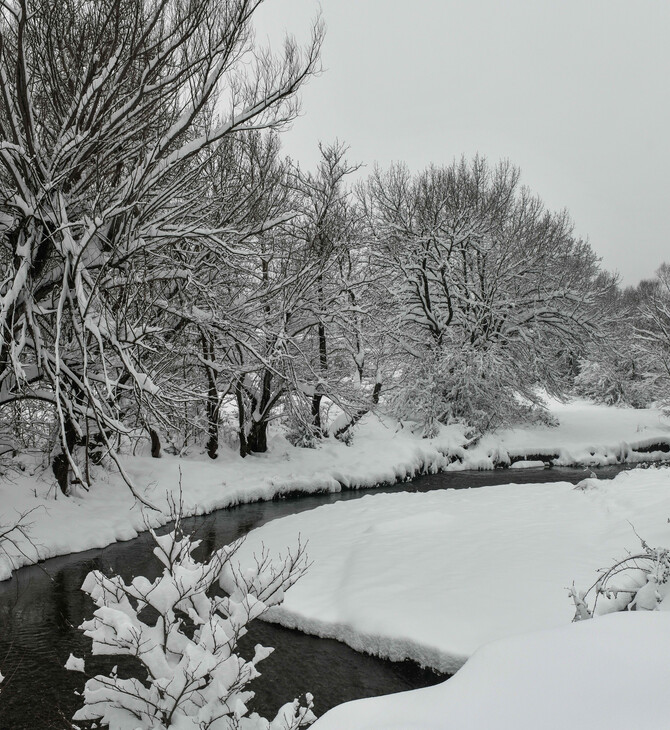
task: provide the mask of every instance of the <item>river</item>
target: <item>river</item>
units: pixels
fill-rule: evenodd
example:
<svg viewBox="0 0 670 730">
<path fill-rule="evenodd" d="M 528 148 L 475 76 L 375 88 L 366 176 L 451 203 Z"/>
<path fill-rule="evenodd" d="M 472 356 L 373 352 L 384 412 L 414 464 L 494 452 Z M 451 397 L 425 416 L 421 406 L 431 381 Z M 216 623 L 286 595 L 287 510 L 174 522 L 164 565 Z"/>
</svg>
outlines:
<svg viewBox="0 0 670 730">
<path fill-rule="evenodd" d="M 85 676 L 62 668 L 70 653 L 86 657 L 87 674 L 108 671 L 118 658 L 89 656 L 90 641 L 76 627 L 93 613 L 94 605 L 80 588 L 86 574 L 93 569 L 117 572 L 127 579 L 140 574 L 155 577 L 159 566 L 152 554 L 153 542 L 146 533 L 134 539 L 99 549 L 56 558 L 17 571 L 11 580 L 0 583 L 0 668 L 6 679 L 0 687 L 0 728 L 8 730 L 64 730 L 72 727 L 69 720 L 82 701 L 75 693 L 83 688 Z M 309 690 L 315 697 L 315 711 L 319 716 L 334 705 L 353 699 L 412 689 L 440 682 L 446 678 L 408 662 L 394 663 L 358 653 L 343 644 L 256 621 L 240 646 L 251 655 L 254 643 L 275 647 L 275 652 L 258 666 L 263 676 L 249 686 L 257 693 L 249 708 L 271 719 L 280 705 Z M 368 494 L 405 491 L 420 492 L 451 488 L 474 488 L 493 484 L 568 481 L 576 483 L 589 474 L 585 469 L 555 468 L 469 472 L 450 472 L 424 476 L 395 486 L 298 497 L 276 501 L 247 504 L 183 521 L 186 529 L 197 533 L 207 551 L 230 542 L 271 520 L 340 500 L 356 499 Z M 612 477 L 625 467 L 607 467 L 597 470 L 600 478 Z"/>
</svg>

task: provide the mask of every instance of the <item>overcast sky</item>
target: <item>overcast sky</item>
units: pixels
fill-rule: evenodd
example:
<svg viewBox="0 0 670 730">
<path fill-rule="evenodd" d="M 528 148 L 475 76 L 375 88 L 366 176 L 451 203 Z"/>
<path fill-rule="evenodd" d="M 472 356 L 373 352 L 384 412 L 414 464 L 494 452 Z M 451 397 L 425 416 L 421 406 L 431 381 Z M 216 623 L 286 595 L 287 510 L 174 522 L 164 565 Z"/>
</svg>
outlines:
<svg viewBox="0 0 670 730">
<path fill-rule="evenodd" d="M 324 0 L 268 0 L 259 23 L 259 41 L 283 28 L 304 39 L 319 6 L 328 29 L 322 56 L 324 74 L 312 80 L 302 93 L 302 115 L 282 138 L 285 151 L 305 165 L 315 164 L 318 142 L 339 139 L 350 145 L 349 159 L 369 165 L 403 159 L 413 169 L 480 152 L 493 161 L 508 158 L 522 169 L 522 180 L 553 209 L 568 208 L 579 236 L 587 237 L 607 268 L 619 271 L 626 285 L 651 276 L 663 260 L 670 261 L 670 1 L 664 0 Z"/>
</svg>

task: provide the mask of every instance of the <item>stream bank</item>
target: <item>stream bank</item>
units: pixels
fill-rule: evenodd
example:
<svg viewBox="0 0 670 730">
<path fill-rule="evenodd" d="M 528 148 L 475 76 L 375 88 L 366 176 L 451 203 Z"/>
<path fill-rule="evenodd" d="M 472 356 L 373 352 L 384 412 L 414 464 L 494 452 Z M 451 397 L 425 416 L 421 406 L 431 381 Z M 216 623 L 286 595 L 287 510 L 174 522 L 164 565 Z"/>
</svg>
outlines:
<svg viewBox="0 0 670 730">
<path fill-rule="evenodd" d="M 104 548 L 58 557 L 17 571 L 12 579 L 0 584 L 0 667 L 5 677 L 0 698 L 0 727 L 16 730 L 64 730 L 81 700 L 73 694 L 83 686 L 84 675 L 62 669 L 70 652 L 85 657 L 88 673 L 106 671 L 119 661 L 113 657 L 89 657 L 89 642 L 76 628 L 95 608 L 80 588 L 86 574 L 93 569 L 118 572 L 126 578 L 142 574 L 151 577 L 159 569 L 151 551 L 153 546 L 150 536 L 144 532 L 135 539 Z M 347 700 L 416 688 L 440 682 L 445 678 L 409 662 L 394 663 L 360 654 L 339 642 L 314 637 L 258 621 L 247 640 L 250 644 L 260 642 L 277 650 L 258 667 L 264 675 L 251 685 L 258 695 L 251 707 L 266 716 L 272 716 L 282 703 L 308 690 L 314 694 L 317 715 Z M 358 499 L 366 494 L 430 491 L 444 489 L 465 489 L 510 482 L 580 482 L 587 474 L 584 469 L 551 468 L 514 471 L 448 472 L 423 476 L 402 484 L 364 491 L 354 490 L 252 503 L 185 520 L 185 527 L 197 534 L 206 550 L 214 549 L 274 519 L 333 502 Z M 609 467 L 598 471 L 601 478 L 616 475 L 622 467 Z"/>
</svg>

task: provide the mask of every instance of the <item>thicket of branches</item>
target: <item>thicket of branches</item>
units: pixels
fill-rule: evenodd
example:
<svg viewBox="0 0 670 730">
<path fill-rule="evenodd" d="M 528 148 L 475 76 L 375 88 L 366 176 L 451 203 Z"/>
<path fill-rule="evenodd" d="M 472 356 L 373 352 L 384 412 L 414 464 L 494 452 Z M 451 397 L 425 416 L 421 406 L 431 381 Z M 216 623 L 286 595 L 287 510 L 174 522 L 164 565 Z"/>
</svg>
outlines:
<svg viewBox="0 0 670 730">
<path fill-rule="evenodd" d="M 260 47 L 253 37 L 253 16 L 262 0 L 65 0 L 0 0 L 0 454 L 33 447 L 47 454 L 62 490 L 91 484 L 91 465 L 108 458 L 124 473 L 117 452 L 146 440 L 153 454 L 197 445 L 216 459 L 222 437 L 235 442 L 242 456 L 267 450 L 269 424 L 281 418 L 296 445 L 311 445 L 329 433 L 344 439 L 365 412 L 381 404 L 432 433 L 438 424 L 460 419 L 482 429 L 537 412 L 537 387 L 560 394 L 606 322 L 603 307 L 613 283 L 600 273 L 594 251 L 574 234 L 567 213 L 552 213 L 519 182 L 519 170 L 507 162 L 494 166 L 481 157 L 413 174 L 401 165 L 377 171 L 355 184 L 343 144 L 323 145 L 317 169 L 307 172 L 281 156 L 278 133 L 297 114 L 297 91 L 317 68 L 323 30 L 318 21 L 305 48 L 289 38 L 278 56 Z M 659 330 L 650 309 L 648 332 Z"/>
<path fill-rule="evenodd" d="M 447 167 L 431 167 L 416 176 L 399 164 L 386 171 L 375 171 L 363 192 L 363 204 L 375 244 L 376 264 L 384 274 L 391 310 L 399 314 L 401 338 L 392 371 L 397 389 L 393 407 L 401 415 L 421 414 L 429 432 L 439 423 L 461 418 L 484 430 L 515 418 L 529 417 L 539 404 L 538 385 L 555 395 L 565 391 L 569 381 L 571 360 L 596 338 L 605 315 L 600 303 L 606 288 L 599 280 L 598 260 L 588 244 L 575 237 L 567 213 L 552 213 L 519 182 L 519 170 L 506 162 L 493 167 L 478 156 L 470 162 L 462 160 Z"/>
<path fill-rule="evenodd" d="M 577 366 L 578 373 L 575 378 L 575 392 L 609 405 L 620 405 L 641 408 L 656 404 L 667 410 L 670 406 L 668 394 L 670 390 L 670 267 L 663 263 L 652 280 L 643 280 L 635 287 L 611 288 L 606 302 L 611 315 L 604 325 L 602 340 L 590 344 Z"/>
<path fill-rule="evenodd" d="M 256 666 L 274 650 L 256 643 L 253 657 L 247 659 L 240 654 L 238 642 L 247 633 L 249 624 L 283 599 L 284 594 L 304 573 L 308 565 L 303 546 L 274 561 L 264 551 L 252 567 L 242 570 L 234 559 L 239 542 L 219 548 L 201 562 L 192 555 L 200 542 L 183 533 L 178 514 L 174 531 L 162 536 L 150 531 L 155 543 L 154 554 L 162 566 L 162 573 L 152 581 L 141 575 L 126 583 L 121 576 L 92 571 L 87 576 L 82 587 L 97 606 L 92 617 L 79 626 L 92 641 L 92 653 L 126 658 L 120 673 L 116 665 L 110 674 L 101 674 L 88 678 L 82 694 L 83 706 L 74 714 L 75 727 L 96 728 L 100 724 L 112 730 L 295 730 L 313 723 L 312 696 L 307 692 L 303 706 L 297 699 L 282 706 L 271 722 L 248 710 L 247 703 L 255 696 L 248 684 L 261 675 Z M 84 660 L 71 656 L 65 668 L 85 672 Z"/>
</svg>

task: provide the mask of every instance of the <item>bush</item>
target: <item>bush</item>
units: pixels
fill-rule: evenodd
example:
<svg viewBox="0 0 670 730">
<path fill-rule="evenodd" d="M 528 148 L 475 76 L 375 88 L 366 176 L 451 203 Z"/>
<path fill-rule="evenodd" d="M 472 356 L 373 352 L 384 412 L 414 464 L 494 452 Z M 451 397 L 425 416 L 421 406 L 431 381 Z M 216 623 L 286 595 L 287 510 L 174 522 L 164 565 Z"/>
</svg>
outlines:
<svg viewBox="0 0 670 730">
<path fill-rule="evenodd" d="M 589 619 L 594 616 L 598 607 L 599 599 L 604 598 L 606 605 L 601 607 L 600 613 L 627 610 L 655 610 L 664 603 L 670 603 L 670 551 L 665 548 L 653 548 L 641 539 L 642 552 L 627 557 L 600 571 L 596 581 L 586 592 L 577 592 L 573 586 L 570 590 L 570 594 L 575 604 L 576 610 L 574 621 Z"/>
<path fill-rule="evenodd" d="M 257 559 L 255 568 L 242 573 L 231 561 L 239 542 L 217 550 L 203 563 L 192 556 L 199 542 L 182 533 L 179 519 L 173 532 L 161 537 L 151 530 L 156 546 L 153 552 L 163 566 L 162 574 L 152 582 L 140 575 L 127 584 L 119 575 L 105 576 L 99 571 L 89 572 L 82 587 L 97 605 L 94 616 L 79 627 L 92 639 L 92 653 L 135 657 L 139 671 L 129 678 L 120 678 L 115 668 L 109 676 L 98 675 L 86 681 L 83 707 L 76 712 L 73 720 L 96 722 L 116 730 L 294 730 L 314 721 L 311 695 L 306 695 L 306 707 L 296 700 L 283 706 L 271 723 L 255 713 L 248 716 L 246 703 L 255 695 L 245 687 L 260 674 L 255 666 L 273 650 L 256 644 L 254 657 L 247 661 L 236 652 L 237 643 L 251 621 L 282 600 L 284 592 L 306 571 L 306 555 L 301 545 L 277 564 L 265 552 Z M 68 661 L 68 669 L 78 662 Z"/>
<path fill-rule="evenodd" d="M 581 360 L 579 364 L 579 372 L 574 381 L 574 390 L 577 395 L 591 399 L 596 402 L 611 406 L 619 405 L 637 408 L 645 408 L 662 395 L 655 378 L 650 373 L 636 374 L 634 360 L 623 361 L 619 360 L 609 361 L 603 361 Z"/>
<path fill-rule="evenodd" d="M 464 423 L 482 433 L 498 427 L 521 422 L 540 422 L 547 425 L 554 425 L 540 399 L 531 374 L 524 378 L 510 359 L 500 348 L 480 349 L 468 346 L 452 346 L 430 353 L 417 362 L 414 367 L 405 369 L 389 400 L 389 408 L 394 415 L 402 420 L 413 420 L 422 424 L 424 436 L 431 437 L 439 433 L 439 424 Z"/>
</svg>

